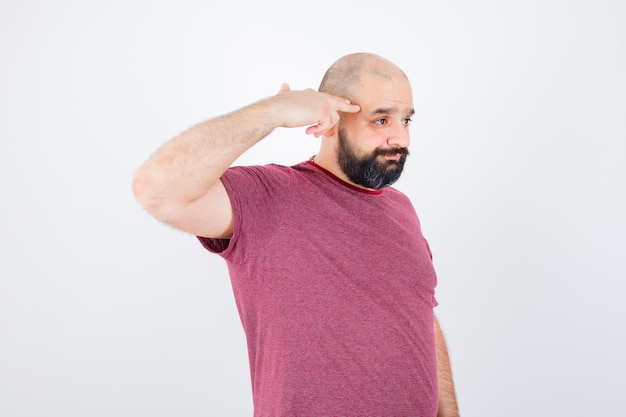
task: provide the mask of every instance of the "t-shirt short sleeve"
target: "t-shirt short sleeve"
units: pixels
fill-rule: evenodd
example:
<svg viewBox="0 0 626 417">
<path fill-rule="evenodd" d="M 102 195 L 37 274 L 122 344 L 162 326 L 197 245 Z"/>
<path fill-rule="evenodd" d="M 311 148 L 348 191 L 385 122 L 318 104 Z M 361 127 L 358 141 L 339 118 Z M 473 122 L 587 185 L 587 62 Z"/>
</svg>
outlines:
<svg viewBox="0 0 626 417">
<path fill-rule="evenodd" d="M 231 239 L 214 239 L 202 237 L 198 237 L 202 245 L 209 251 L 218 254 L 228 260 L 235 262 L 244 256 L 240 248 L 251 242 L 260 245 L 265 235 L 270 233 L 272 229 L 278 226 L 282 212 L 282 208 L 292 173 L 290 168 L 273 164 L 262 166 L 243 166 L 231 167 L 222 175 L 221 180 L 228 194 L 233 212 L 233 235 Z"/>
</svg>

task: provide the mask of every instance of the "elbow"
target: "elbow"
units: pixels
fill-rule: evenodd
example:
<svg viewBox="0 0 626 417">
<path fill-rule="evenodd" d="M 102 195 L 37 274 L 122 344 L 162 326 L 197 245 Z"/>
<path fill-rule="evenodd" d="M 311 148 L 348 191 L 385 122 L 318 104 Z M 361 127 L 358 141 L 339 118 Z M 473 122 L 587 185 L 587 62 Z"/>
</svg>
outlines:
<svg viewBox="0 0 626 417">
<path fill-rule="evenodd" d="M 132 191 L 137 202 L 152 216 L 158 220 L 165 223 L 174 225 L 176 218 L 171 217 L 176 213 L 175 208 L 178 206 L 163 186 L 163 181 L 153 175 L 146 168 L 141 168 L 134 176 L 132 180 Z"/>
<path fill-rule="evenodd" d="M 141 206 L 153 215 L 158 211 L 158 205 L 154 202 L 158 201 L 155 197 L 156 191 L 154 185 L 154 180 L 152 180 L 147 172 L 143 168 L 136 172 L 132 180 L 132 191 L 135 198 Z"/>
<path fill-rule="evenodd" d="M 137 201 L 143 206 L 143 201 L 145 201 L 146 187 L 146 181 L 145 176 L 140 169 L 134 176 L 132 180 L 132 191 Z"/>
</svg>

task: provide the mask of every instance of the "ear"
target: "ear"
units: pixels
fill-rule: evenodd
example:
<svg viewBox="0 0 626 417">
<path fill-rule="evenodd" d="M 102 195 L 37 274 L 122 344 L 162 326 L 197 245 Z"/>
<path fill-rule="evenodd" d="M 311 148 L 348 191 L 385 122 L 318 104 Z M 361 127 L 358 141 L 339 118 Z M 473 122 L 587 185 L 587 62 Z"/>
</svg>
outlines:
<svg viewBox="0 0 626 417">
<path fill-rule="evenodd" d="M 323 136 L 327 138 L 331 137 L 335 135 L 335 127 L 334 127 L 323 133 Z"/>
</svg>

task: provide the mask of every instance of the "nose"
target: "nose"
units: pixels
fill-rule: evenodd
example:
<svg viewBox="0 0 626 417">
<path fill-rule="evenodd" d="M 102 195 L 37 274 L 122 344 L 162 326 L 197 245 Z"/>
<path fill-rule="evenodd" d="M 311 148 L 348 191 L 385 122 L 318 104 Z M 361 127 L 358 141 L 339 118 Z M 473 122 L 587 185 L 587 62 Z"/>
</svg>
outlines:
<svg viewBox="0 0 626 417">
<path fill-rule="evenodd" d="M 410 143 L 409 126 L 401 122 L 400 122 L 398 123 L 394 123 L 390 129 L 389 134 L 387 141 L 388 146 L 395 148 L 408 148 Z"/>
</svg>

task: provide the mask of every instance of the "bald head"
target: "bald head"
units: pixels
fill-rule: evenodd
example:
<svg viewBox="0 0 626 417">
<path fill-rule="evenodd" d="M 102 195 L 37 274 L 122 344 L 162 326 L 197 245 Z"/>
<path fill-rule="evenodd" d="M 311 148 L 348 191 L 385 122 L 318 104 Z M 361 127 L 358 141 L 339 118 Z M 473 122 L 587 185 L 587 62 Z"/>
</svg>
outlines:
<svg viewBox="0 0 626 417">
<path fill-rule="evenodd" d="M 331 94 L 342 97 L 350 98 L 352 89 L 361 79 L 365 74 L 390 80 L 397 77 L 402 77 L 408 80 L 404 72 L 397 66 L 388 60 L 377 55 L 369 53 L 354 53 L 343 57 L 337 60 L 327 71 L 323 78 L 319 88 L 320 92 Z"/>
</svg>

